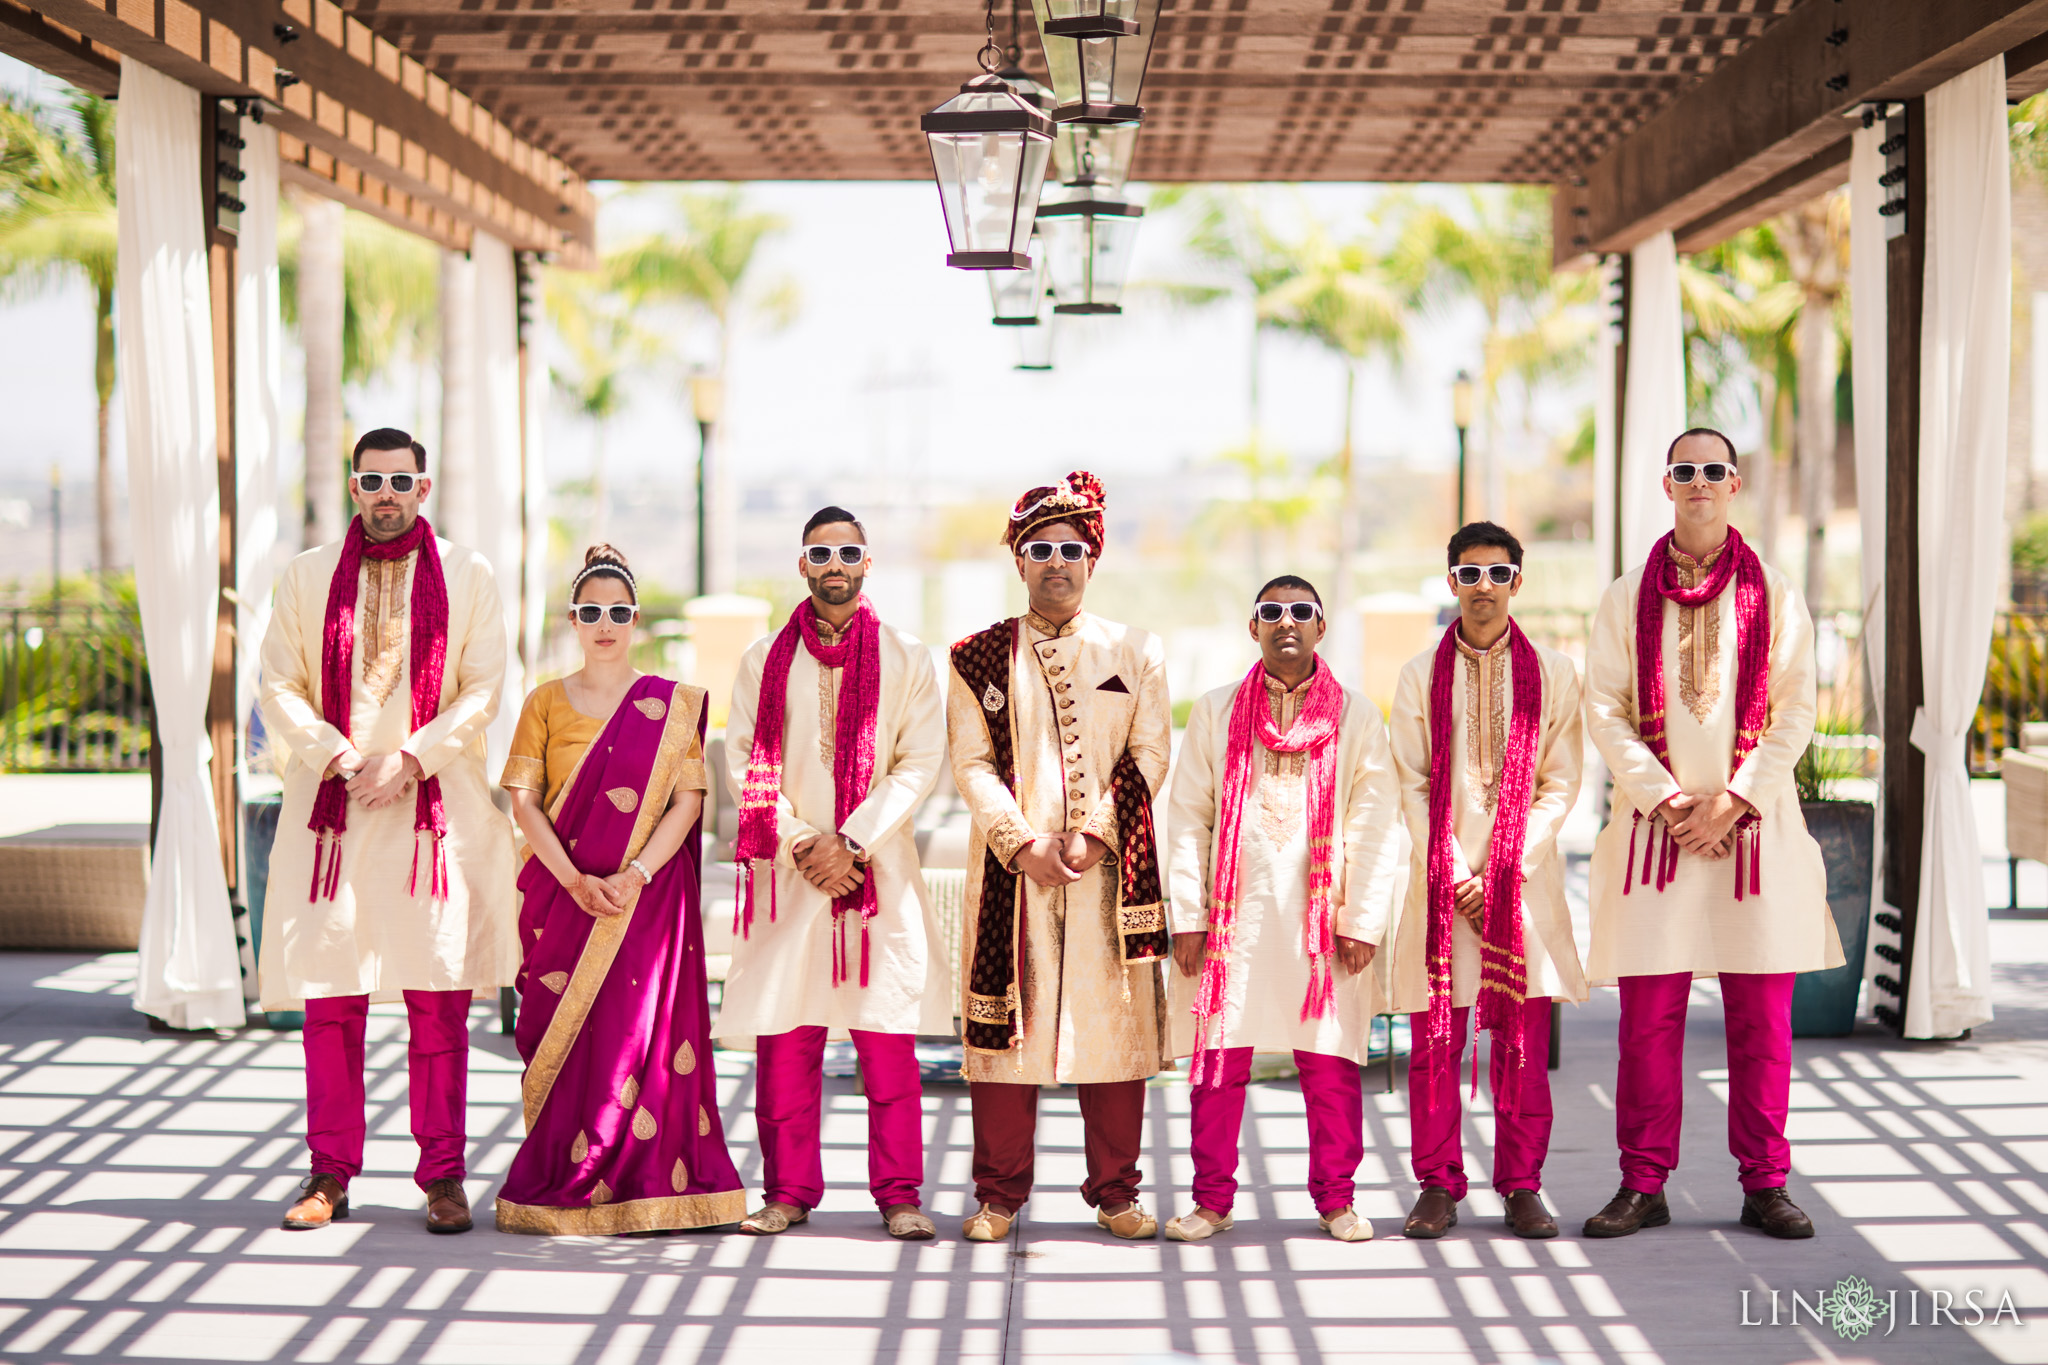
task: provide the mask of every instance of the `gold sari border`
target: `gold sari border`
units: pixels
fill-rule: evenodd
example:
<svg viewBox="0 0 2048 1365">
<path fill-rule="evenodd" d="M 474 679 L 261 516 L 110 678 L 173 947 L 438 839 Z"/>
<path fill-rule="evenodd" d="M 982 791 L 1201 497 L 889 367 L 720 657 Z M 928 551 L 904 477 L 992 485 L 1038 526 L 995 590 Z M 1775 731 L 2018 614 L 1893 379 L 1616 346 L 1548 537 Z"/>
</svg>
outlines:
<svg viewBox="0 0 2048 1365">
<path fill-rule="evenodd" d="M 638 908 L 637 900 L 632 911 L 595 921 L 565 993 L 522 1079 L 523 1121 L 530 1133 L 569 1053 L 576 1040 Z M 621 870 L 643 849 L 667 804 L 665 798 L 697 732 L 699 715 L 708 692 L 677 683 L 669 711 L 629 845 L 619 864 Z"/>
<path fill-rule="evenodd" d="M 733 1191 L 641 1199 L 580 1208 L 561 1208 L 516 1204 L 501 1197 L 495 1200 L 495 1224 L 499 1232 L 550 1236 L 613 1235 L 638 1232 L 680 1230 L 736 1224 L 747 1215 L 746 1190 Z"/>
</svg>

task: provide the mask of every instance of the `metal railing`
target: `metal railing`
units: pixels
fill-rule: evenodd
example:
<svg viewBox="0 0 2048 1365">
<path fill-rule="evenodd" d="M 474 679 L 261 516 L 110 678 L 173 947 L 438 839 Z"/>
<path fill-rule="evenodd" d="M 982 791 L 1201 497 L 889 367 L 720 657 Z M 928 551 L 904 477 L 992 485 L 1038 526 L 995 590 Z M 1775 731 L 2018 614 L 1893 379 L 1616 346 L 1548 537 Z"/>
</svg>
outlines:
<svg viewBox="0 0 2048 1365">
<path fill-rule="evenodd" d="M 1983 692 L 1968 742 L 1969 769 L 1973 776 L 1996 777 L 2000 772 L 2003 750 L 2021 747 L 2021 726 L 2048 720 L 2048 607 L 2015 608 L 1996 614 Z"/>
<path fill-rule="evenodd" d="M 43 604 L 36 607 L 0 607 L 0 768 L 9 771 L 146 771 L 151 763 L 152 701 L 139 617 L 120 606 Z"/>
</svg>

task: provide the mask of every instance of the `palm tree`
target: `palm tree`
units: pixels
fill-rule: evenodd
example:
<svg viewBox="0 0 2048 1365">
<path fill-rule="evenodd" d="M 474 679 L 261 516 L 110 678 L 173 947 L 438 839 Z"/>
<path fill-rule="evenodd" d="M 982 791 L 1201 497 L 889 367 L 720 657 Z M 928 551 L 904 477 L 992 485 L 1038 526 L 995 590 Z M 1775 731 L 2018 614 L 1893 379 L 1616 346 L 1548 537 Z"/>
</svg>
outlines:
<svg viewBox="0 0 2048 1365">
<path fill-rule="evenodd" d="M 1485 318 L 1478 378 L 1477 448 L 1482 496 L 1477 501 L 1489 518 L 1503 517 L 1503 469 L 1497 445 L 1497 408 L 1501 382 L 1520 367 L 1526 380 L 1545 368 L 1569 366 L 1572 348 L 1552 349 L 1545 341 L 1572 324 L 1571 306 L 1582 301 L 1573 292 L 1592 288 L 1586 280 L 1561 285 L 1552 278 L 1549 191 L 1517 185 L 1503 190 L 1469 190 L 1462 215 L 1429 205 L 1407 215 L 1389 259 L 1390 279 L 1425 306 L 1442 313 L 1468 302 L 1476 304 Z"/>
<path fill-rule="evenodd" d="M 1258 295 L 1257 311 L 1262 322 L 1304 336 L 1340 357 L 1345 367 L 1341 447 L 1329 466 L 1340 487 L 1336 528 L 1336 570 L 1331 598 L 1330 620 L 1340 632 L 1348 631 L 1351 563 L 1356 537 L 1356 520 L 1353 435 L 1357 378 L 1362 367 L 1374 357 L 1398 362 L 1406 337 L 1406 299 L 1388 279 L 1381 259 L 1365 242 L 1335 243 L 1320 225 L 1314 225 L 1303 239 L 1286 248 L 1287 274 Z"/>
<path fill-rule="evenodd" d="M 794 314 L 798 301 L 793 282 L 777 282 L 763 291 L 748 291 L 749 277 L 761 244 L 787 225 L 778 215 L 748 208 L 742 187 L 724 186 L 714 190 L 681 190 L 668 192 L 677 230 L 644 235 L 607 252 L 599 274 L 606 287 L 619 295 L 631 311 L 647 306 L 674 306 L 709 325 L 713 358 L 709 371 L 697 378 L 722 383 L 728 372 L 735 325 L 749 312 L 772 326 L 784 325 Z M 736 514 L 730 481 L 718 471 L 708 434 L 712 422 L 707 420 L 699 456 L 706 503 L 701 520 L 718 552 L 704 554 L 709 580 L 699 591 L 725 591 L 731 586 L 733 573 L 729 527 Z"/>
<path fill-rule="evenodd" d="M 616 295 L 598 292 L 588 278 L 551 270 L 546 277 L 545 301 L 554 334 L 568 354 L 570 366 L 554 368 L 550 377 L 573 411 L 594 425 L 595 435 L 591 488 L 592 510 L 589 534 L 592 543 L 605 542 L 610 500 L 606 475 L 607 440 L 611 424 L 627 403 L 626 380 L 630 373 L 653 361 L 662 351 L 658 338 L 635 323 Z"/>
<path fill-rule="evenodd" d="M 1791 284 L 1800 292 L 1795 344 L 1798 361 L 1798 453 L 1802 511 L 1806 532 L 1805 590 L 1809 611 L 1817 614 L 1824 607 L 1826 526 L 1834 506 L 1833 469 L 1836 438 L 1835 399 L 1839 365 L 1838 314 L 1847 291 L 1849 195 L 1839 192 L 1815 199 L 1777 218 L 1773 224 Z"/>
<path fill-rule="evenodd" d="M 23 293 L 41 292 L 82 278 L 93 296 L 97 451 L 96 456 L 97 567 L 103 576 L 111 571 L 115 555 L 111 447 L 111 402 L 115 380 L 114 303 L 118 229 L 114 196 L 115 157 L 113 108 L 107 101 L 81 92 L 72 92 L 66 120 L 55 117 L 17 94 L 0 95 L 0 222 L 0 279 Z"/>
</svg>

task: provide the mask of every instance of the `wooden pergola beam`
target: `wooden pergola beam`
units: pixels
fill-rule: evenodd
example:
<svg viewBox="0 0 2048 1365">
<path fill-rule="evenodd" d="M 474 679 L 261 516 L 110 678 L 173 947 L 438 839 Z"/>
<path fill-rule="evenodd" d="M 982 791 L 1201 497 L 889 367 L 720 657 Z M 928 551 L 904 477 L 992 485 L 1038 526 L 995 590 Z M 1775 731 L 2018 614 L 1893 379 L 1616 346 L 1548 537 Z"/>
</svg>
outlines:
<svg viewBox="0 0 2048 1365">
<path fill-rule="evenodd" d="M 119 80 L 119 56 L 100 47 L 89 38 L 52 22 L 33 10 L 9 0 L 0 0 L 0 50 L 81 90 L 103 97 L 116 93 Z"/>
<path fill-rule="evenodd" d="M 1864 102 L 1913 98 L 1970 68 L 2048 32 L 2048 0 L 1943 0 L 1926 3 L 1855 6 L 1817 0 L 1795 8 L 1758 39 L 1646 121 L 1554 196 L 1556 264 L 1568 266 L 1593 253 L 1627 250 L 1655 233 L 1699 222 L 1841 142 L 1850 130 L 1849 118 Z"/>
<path fill-rule="evenodd" d="M 429 202 L 407 194 L 297 138 L 281 133 L 279 137 L 280 178 L 284 183 L 297 185 L 453 250 L 468 251 L 474 231 L 470 225 Z"/>
<path fill-rule="evenodd" d="M 275 108 L 269 117 L 281 131 L 378 181 L 523 249 L 582 253 L 595 248 L 595 198 L 563 161 L 516 136 L 480 107 L 327 0 L 288 0 L 278 8 L 247 0 L 35 0 L 41 16 L 212 95 L 261 98 Z"/>
<path fill-rule="evenodd" d="M 1682 252 L 1701 251 L 1751 226 L 1795 208 L 1847 181 L 1852 139 L 1846 138 L 1762 183 L 1754 189 L 1675 230 L 1677 249 Z"/>
</svg>

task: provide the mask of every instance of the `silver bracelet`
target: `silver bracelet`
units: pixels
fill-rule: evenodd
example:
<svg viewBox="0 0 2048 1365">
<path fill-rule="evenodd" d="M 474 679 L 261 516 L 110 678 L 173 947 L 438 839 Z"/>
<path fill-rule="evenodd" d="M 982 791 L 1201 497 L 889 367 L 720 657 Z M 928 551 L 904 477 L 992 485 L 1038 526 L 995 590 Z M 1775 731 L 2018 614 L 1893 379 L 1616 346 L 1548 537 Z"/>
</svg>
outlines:
<svg viewBox="0 0 2048 1365">
<path fill-rule="evenodd" d="M 642 877 L 644 886 L 652 883 L 653 876 L 639 860 L 636 858 L 628 862 L 628 867 Z"/>
</svg>

